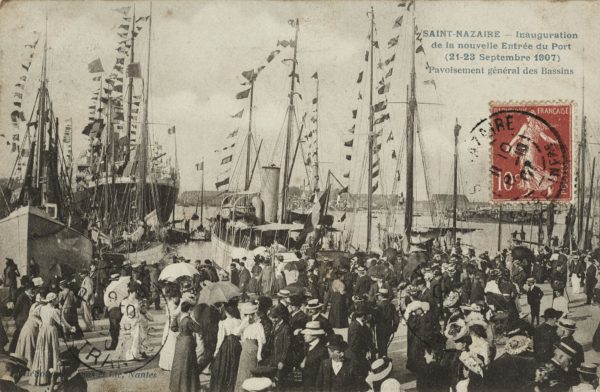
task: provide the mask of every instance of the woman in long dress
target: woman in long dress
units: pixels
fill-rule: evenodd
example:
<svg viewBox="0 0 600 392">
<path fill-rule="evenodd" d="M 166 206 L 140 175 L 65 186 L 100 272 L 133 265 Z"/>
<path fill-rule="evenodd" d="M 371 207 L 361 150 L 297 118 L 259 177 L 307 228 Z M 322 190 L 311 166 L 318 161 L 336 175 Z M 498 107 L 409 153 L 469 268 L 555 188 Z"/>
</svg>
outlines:
<svg viewBox="0 0 600 392">
<path fill-rule="evenodd" d="M 190 302 L 183 302 L 181 305 L 181 311 L 179 321 L 175 324 L 171 326 L 171 329 L 178 329 L 179 333 L 175 347 L 175 354 L 172 366 L 170 380 L 169 388 L 171 392 L 196 392 L 199 387 L 199 372 L 196 353 L 196 341 L 194 333 L 201 333 L 201 326 L 191 317 L 190 312 L 193 306 Z"/>
<path fill-rule="evenodd" d="M 230 305 L 224 306 L 225 319 L 220 321 L 217 338 L 217 343 L 214 356 L 214 360 L 211 366 L 210 391 L 233 392 L 235 385 L 236 377 L 238 370 L 241 348 L 239 333 L 239 328 L 241 324 L 241 320 L 235 317 L 235 309 Z"/>
<path fill-rule="evenodd" d="M 115 360 L 123 360 L 127 361 L 143 359 L 140 350 L 140 304 L 137 297 L 138 289 L 138 285 L 134 283 L 129 285 L 128 291 L 129 293 L 128 297 L 123 300 L 120 305 L 122 317 L 120 323 L 119 341 L 114 353 Z"/>
<path fill-rule="evenodd" d="M 242 384 L 246 379 L 251 377 L 251 371 L 257 367 L 258 362 L 262 360 L 261 354 L 263 346 L 266 342 L 264 330 L 256 315 L 259 306 L 252 303 L 244 303 L 240 305 L 240 311 L 243 318 L 238 330 L 241 336 L 241 350 L 238 369 L 236 377 L 235 388 L 235 392 L 243 392 Z"/>
<path fill-rule="evenodd" d="M 181 297 L 181 293 L 176 285 L 171 285 L 167 287 L 166 292 L 167 302 L 165 311 L 166 313 L 166 320 L 163 332 L 162 341 L 162 347 L 159 362 L 159 367 L 164 370 L 170 371 L 172 366 L 178 332 L 172 330 L 171 326 L 176 324 L 179 316 L 180 310 L 179 306 Z"/>
<path fill-rule="evenodd" d="M 60 348 L 59 333 L 58 328 L 61 326 L 72 333 L 77 329 L 70 325 L 64 320 L 58 307 L 58 297 L 54 292 L 50 292 L 46 297 L 43 305 L 40 310 L 40 316 L 41 322 L 37 340 L 35 353 L 31 368 L 30 384 L 35 385 L 48 385 L 51 381 L 51 374 L 48 370 L 52 368 L 56 369 L 60 366 L 59 353 Z"/>
<path fill-rule="evenodd" d="M 331 305 L 328 318 L 335 333 L 343 336 L 347 341 L 349 323 L 348 322 L 349 313 L 348 308 L 348 296 L 346 292 L 344 283 L 340 280 L 337 279 L 332 282 L 331 289 L 332 293 L 329 300 Z"/>
<path fill-rule="evenodd" d="M 36 302 L 31 307 L 27 319 L 20 332 L 15 351 L 15 355 L 16 355 L 27 360 L 28 367 L 32 368 L 33 360 L 35 355 L 37 339 L 41 322 L 40 311 L 44 303 L 43 298 L 41 294 L 36 294 Z"/>
</svg>

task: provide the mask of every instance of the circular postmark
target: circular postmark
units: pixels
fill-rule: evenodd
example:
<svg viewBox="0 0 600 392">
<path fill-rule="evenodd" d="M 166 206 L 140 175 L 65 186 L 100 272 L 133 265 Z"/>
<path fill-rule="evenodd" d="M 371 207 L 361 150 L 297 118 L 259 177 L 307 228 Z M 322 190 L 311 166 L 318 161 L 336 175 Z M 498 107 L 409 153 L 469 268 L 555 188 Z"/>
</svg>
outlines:
<svg viewBox="0 0 600 392">
<path fill-rule="evenodd" d="M 512 106 L 492 106 L 492 113 L 473 126 L 468 136 L 473 145 L 469 150 L 472 154 L 476 155 L 480 146 L 490 145 L 491 202 L 502 202 L 571 201 L 571 133 L 570 106 L 564 105 L 564 111 L 551 111 L 548 105 L 531 106 L 520 108 Z"/>
<path fill-rule="evenodd" d="M 138 372 L 145 368 L 159 356 L 164 346 L 165 342 L 161 340 L 159 344 L 148 345 L 148 352 L 138 352 L 128 347 L 133 344 L 144 344 L 144 339 L 150 339 L 149 335 L 143 336 L 148 331 L 141 331 L 140 322 L 148 322 L 152 319 L 141 320 L 145 312 L 141 311 L 142 301 L 127 301 L 129 283 L 131 278 L 122 277 L 107 286 L 102 299 L 108 307 L 108 327 L 97 328 L 93 331 L 85 333 L 81 336 L 73 336 L 68 333 L 63 334 L 63 340 L 68 349 L 69 355 L 74 357 L 83 369 L 94 372 L 92 377 L 117 377 Z M 89 308 L 93 308 L 93 297 L 83 284 L 75 295 L 78 301 L 84 306 L 88 304 Z M 166 304 L 167 299 L 160 286 L 151 282 L 151 287 L 146 289 L 146 293 L 152 293 L 150 297 L 163 298 Z M 169 307 L 165 305 L 166 311 L 166 318 L 170 329 L 171 316 Z M 112 335 L 119 333 L 116 346 Z M 108 302 L 114 306 L 109 306 Z"/>
</svg>

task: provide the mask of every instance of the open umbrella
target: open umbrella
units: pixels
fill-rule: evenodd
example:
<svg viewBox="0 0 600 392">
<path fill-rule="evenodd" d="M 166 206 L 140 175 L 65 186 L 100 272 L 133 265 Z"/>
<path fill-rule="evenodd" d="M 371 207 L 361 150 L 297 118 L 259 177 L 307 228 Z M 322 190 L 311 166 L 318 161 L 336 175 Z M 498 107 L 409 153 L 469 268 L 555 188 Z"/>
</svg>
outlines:
<svg viewBox="0 0 600 392">
<path fill-rule="evenodd" d="M 120 305 L 120 302 L 128 296 L 128 285 L 130 281 L 130 276 L 126 276 L 119 279 L 120 280 L 110 282 L 105 290 L 104 297 L 104 301 L 105 305 L 109 308 Z"/>
<path fill-rule="evenodd" d="M 159 280 L 164 280 L 172 282 L 179 278 L 183 276 L 187 276 L 191 277 L 200 273 L 193 265 L 183 262 L 167 265 L 162 271 L 159 277 Z"/>
<path fill-rule="evenodd" d="M 223 302 L 228 302 L 229 300 L 242 294 L 239 288 L 233 284 L 227 281 L 219 281 L 221 282 L 208 283 L 200 292 L 197 303 L 202 303 L 212 305 L 216 303 Z"/>
</svg>

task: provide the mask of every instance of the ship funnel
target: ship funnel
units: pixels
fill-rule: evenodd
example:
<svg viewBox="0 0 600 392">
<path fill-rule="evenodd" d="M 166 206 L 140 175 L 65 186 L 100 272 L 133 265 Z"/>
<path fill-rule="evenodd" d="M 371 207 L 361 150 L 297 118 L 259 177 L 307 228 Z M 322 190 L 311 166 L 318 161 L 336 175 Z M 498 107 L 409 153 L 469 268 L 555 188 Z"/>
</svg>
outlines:
<svg viewBox="0 0 600 392">
<path fill-rule="evenodd" d="M 279 181 L 280 175 L 280 168 L 276 166 L 264 166 L 262 172 L 260 196 L 264 203 L 264 214 L 266 222 L 277 222 L 278 204 Z"/>
</svg>

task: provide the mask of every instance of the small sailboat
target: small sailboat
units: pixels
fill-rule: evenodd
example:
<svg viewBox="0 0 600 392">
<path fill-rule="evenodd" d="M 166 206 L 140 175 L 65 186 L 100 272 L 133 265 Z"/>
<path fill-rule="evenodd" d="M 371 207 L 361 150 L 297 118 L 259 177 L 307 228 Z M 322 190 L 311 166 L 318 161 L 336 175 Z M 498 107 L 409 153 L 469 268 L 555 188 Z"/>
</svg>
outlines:
<svg viewBox="0 0 600 392">
<path fill-rule="evenodd" d="M 59 119 L 55 114 L 48 87 L 47 62 L 48 45 L 45 37 L 44 42 L 40 83 L 31 116 L 25 123 L 26 128 L 22 146 L 17 146 L 17 155 L 16 168 L 21 162 L 26 161 L 24 173 L 20 180 L 13 176 L 9 182 L 8 189 L 14 196 L 4 202 L 10 212 L 8 216 L 0 217 L 0 263 L 4 263 L 6 259 L 12 259 L 22 275 L 36 273 L 33 269 L 39 268 L 37 275 L 47 280 L 56 275 L 66 277 L 66 271 L 80 271 L 88 267 L 92 259 L 93 253 L 92 241 L 87 236 L 86 223 L 82 216 L 81 212 L 73 202 L 71 186 L 59 133 Z M 15 110 L 12 115 L 16 131 L 25 118 L 21 109 L 21 94 L 15 104 Z M 33 51 L 28 63 L 23 66 L 28 72 L 33 56 Z M 24 84 L 28 74 L 23 74 L 18 85 Z M 19 140 L 19 133 L 15 133 L 12 140 Z"/>
</svg>

